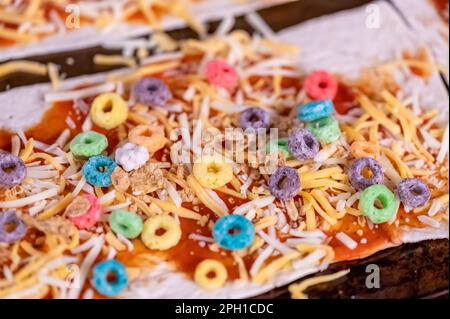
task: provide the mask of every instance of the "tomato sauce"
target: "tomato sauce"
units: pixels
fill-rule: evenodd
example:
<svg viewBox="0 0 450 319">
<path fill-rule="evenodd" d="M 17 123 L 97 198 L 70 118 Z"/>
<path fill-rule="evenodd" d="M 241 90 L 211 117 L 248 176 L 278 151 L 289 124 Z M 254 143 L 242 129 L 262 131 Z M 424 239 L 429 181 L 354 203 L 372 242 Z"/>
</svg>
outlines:
<svg viewBox="0 0 450 319">
<path fill-rule="evenodd" d="M 356 93 L 353 88 L 344 84 L 344 83 L 340 82 L 338 86 L 338 91 L 337 95 L 334 100 L 335 109 L 339 114 L 343 115 L 347 113 L 352 109 L 358 107 L 358 105 L 356 101 Z"/>
<path fill-rule="evenodd" d="M 431 0 L 434 5 L 439 13 L 442 19 L 448 23 L 449 21 L 449 1 L 447 0 Z"/>
<path fill-rule="evenodd" d="M 81 129 L 82 118 L 73 107 L 73 102 L 60 102 L 53 105 L 43 116 L 39 123 L 27 130 L 26 129 L 25 135 L 29 138 L 48 144 L 52 144 L 67 127 L 66 120 L 69 116 L 76 125 L 76 129 L 72 130 L 72 135 L 78 133 Z M 5 130 L 0 130 L 0 148 L 5 149 L 10 147 L 12 133 Z"/>
</svg>

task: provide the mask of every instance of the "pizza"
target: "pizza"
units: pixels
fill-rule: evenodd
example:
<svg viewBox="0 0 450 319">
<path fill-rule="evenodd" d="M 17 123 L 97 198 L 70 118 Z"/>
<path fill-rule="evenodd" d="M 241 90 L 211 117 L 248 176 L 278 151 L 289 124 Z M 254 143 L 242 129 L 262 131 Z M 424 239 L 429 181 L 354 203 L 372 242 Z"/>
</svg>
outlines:
<svg viewBox="0 0 450 319">
<path fill-rule="evenodd" d="M 325 269 L 332 263 L 364 258 L 386 248 L 427 239 L 448 238 L 448 138 L 448 96 L 439 78 L 439 69 L 423 48 L 395 47 L 405 54 L 387 54 L 378 60 L 372 57 L 380 51 L 350 44 L 341 52 L 333 42 L 317 37 L 322 27 L 360 20 L 364 10 L 358 9 L 313 21 L 275 35 L 265 24 L 255 23 L 259 33 L 232 30 L 233 18 L 225 18 L 215 34 L 179 42 L 175 52 L 165 52 L 137 61 L 137 65 L 106 73 L 65 80 L 55 77 L 53 83 L 19 87 L 0 93 L 0 258 L 3 268 L 0 278 L 0 298 L 247 298 Z M 297 43 L 311 36 L 322 44 L 322 59 L 317 59 L 317 50 Z M 290 287 L 294 297 L 304 297 L 305 284 Z M 327 34 L 339 41 L 359 30 Z M 383 5 L 385 19 L 391 19 L 392 11 Z M 355 68 L 342 62 L 352 56 Z M 330 280 L 346 274 L 342 272 L 321 280 Z M 407 40 L 409 32 L 395 27 Z M 393 17 L 386 28 L 400 22 Z M 368 36 L 386 36 L 385 30 Z"/>
<path fill-rule="evenodd" d="M 0 61 L 35 55 L 43 55 L 54 52 L 72 51 L 104 44 L 113 46 L 127 38 L 140 37 L 158 31 L 182 28 L 187 25 L 201 35 L 206 33 L 204 22 L 219 19 L 226 15 L 236 15 L 290 1 L 282 0 L 245 0 L 234 3 L 226 0 L 215 0 L 211 1 L 197 0 L 172 0 L 168 1 L 126 0 L 111 1 L 107 0 L 60 0 L 56 1 L 40 0 L 2 0 L 0 4 Z"/>
</svg>

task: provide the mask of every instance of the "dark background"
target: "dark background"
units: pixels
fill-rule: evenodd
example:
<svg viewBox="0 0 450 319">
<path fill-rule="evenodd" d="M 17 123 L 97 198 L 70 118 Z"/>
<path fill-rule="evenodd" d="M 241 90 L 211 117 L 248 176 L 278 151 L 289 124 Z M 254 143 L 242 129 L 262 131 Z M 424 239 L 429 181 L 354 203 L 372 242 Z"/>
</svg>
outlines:
<svg viewBox="0 0 450 319">
<path fill-rule="evenodd" d="M 306 290 L 310 298 L 354 298 L 358 299 L 365 298 L 448 298 L 449 277 L 448 258 L 448 240 L 435 240 L 413 244 L 409 244 L 383 251 L 363 260 L 342 263 L 331 265 L 325 274 L 349 268 L 353 269 L 347 276 L 331 283 L 322 284 Z M 367 0 L 302 0 L 266 9 L 260 10 L 260 14 L 276 32 L 288 27 L 319 16 L 363 5 L 372 2 Z M 61 73 L 69 77 L 108 71 L 114 68 L 97 66 L 92 62 L 95 54 L 120 54 L 120 51 L 106 50 L 100 47 L 95 47 L 81 50 L 35 57 L 27 59 L 45 63 L 52 62 L 62 66 Z M 13 87 L 48 81 L 47 77 L 42 77 L 19 74 L 15 74 L 7 78 L 0 78 L 0 91 Z M 379 289 L 367 289 L 365 283 L 367 275 L 366 266 L 370 264 L 375 264 L 380 267 L 381 285 Z M 281 287 L 257 298 L 287 298 L 291 297 L 286 287 Z M 195 37 L 195 33 L 188 29 L 180 29 L 168 33 L 176 39 Z M 237 20 L 236 28 L 252 31 L 242 17 Z M 75 65 L 67 65 L 65 61 L 70 57 L 75 59 Z M 211 31 L 217 27 L 218 22 L 209 24 Z"/>
</svg>

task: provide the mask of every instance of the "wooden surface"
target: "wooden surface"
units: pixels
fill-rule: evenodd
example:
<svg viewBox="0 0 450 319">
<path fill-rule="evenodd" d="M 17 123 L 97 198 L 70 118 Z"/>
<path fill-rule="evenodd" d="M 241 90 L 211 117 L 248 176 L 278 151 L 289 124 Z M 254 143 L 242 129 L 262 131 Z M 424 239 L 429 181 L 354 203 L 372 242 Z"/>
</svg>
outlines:
<svg viewBox="0 0 450 319">
<path fill-rule="evenodd" d="M 449 281 L 448 270 L 448 240 L 437 240 L 405 245 L 381 252 L 369 258 L 362 260 L 332 265 L 325 273 L 329 273 L 344 269 L 351 268 L 350 274 L 335 282 L 314 287 L 307 291 L 310 298 L 448 298 Z M 316 17 L 366 4 L 372 1 L 364 0 L 303 0 L 267 9 L 261 10 L 260 14 L 269 24 L 276 31 Z M 107 71 L 111 69 L 95 66 L 92 62 L 93 56 L 97 53 L 105 53 L 110 54 L 119 52 L 96 47 L 82 50 L 36 57 L 32 60 L 44 62 L 53 62 L 61 65 L 63 73 L 70 77 Z M 0 91 L 10 87 L 20 86 L 49 81 L 45 78 L 18 74 L 5 79 L 0 79 Z M 366 266 L 375 263 L 380 269 L 381 285 L 379 289 L 368 289 L 365 284 L 367 275 Z M 286 286 L 259 297 L 260 298 L 290 298 Z M 191 30 L 183 29 L 170 32 L 172 36 L 178 39 L 196 36 Z M 236 28 L 251 29 L 241 17 L 237 22 Z M 64 62 L 70 57 L 75 58 L 75 64 L 71 66 Z M 209 24 L 212 31 L 217 26 L 218 22 Z"/>
</svg>

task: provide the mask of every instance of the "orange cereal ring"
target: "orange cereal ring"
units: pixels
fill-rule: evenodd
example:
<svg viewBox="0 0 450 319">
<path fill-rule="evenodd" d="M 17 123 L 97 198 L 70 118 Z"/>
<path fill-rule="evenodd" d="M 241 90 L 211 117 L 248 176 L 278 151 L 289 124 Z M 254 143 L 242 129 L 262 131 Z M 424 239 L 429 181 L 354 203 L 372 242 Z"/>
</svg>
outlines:
<svg viewBox="0 0 450 319">
<path fill-rule="evenodd" d="M 377 158 L 380 150 L 378 145 L 369 142 L 363 141 L 356 141 L 354 142 L 353 142 L 350 148 L 352 155 L 356 158 L 367 157 L 371 157 L 375 159 Z"/>
<path fill-rule="evenodd" d="M 128 137 L 129 141 L 133 143 L 144 147 L 152 154 L 163 148 L 166 144 L 166 141 L 164 129 L 162 126 L 138 125 L 130 131 Z"/>
</svg>

